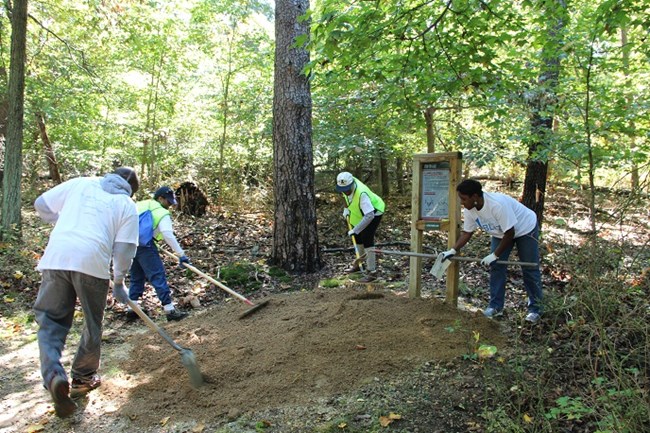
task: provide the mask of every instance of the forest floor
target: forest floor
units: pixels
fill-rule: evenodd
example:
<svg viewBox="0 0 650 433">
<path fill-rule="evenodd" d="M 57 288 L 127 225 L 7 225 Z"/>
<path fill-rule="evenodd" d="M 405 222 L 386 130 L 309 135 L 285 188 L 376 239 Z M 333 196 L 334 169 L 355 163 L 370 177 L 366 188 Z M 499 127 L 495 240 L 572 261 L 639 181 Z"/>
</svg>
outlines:
<svg viewBox="0 0 650 433">
<path fill-rule="evenodd" d="M 487 301 L 487 271 L 473 263 L 462 268 L 461 296 L 456 309 L 445 302 L 444 284 L 423 271 L 422 298 L 407 297 L 408 257 L 388 256 L 380 260 L 381 279 L 368 286 L 343 273 L 353 257 L 336 197 L 319 198 L 319 234 L 325 266 L 319 274 L 291 277 L 265 263 L 271 252 L 272 220 L 270 212 L 214 210 L 204 218 L 176 217 L 175 231 L 195 267 L 216 278 L 230 278 L 230 287 L 256 302 L 269 301 L 267 306 L 240 320 L 239 315 L 249 307 L 204 279 L 167 261 L 168 277 L 181 308 L 191 313 L 183 322 L 166 323 L 152 289 L 147 292 L 143 305 L 178 344 L 192 349 L 206 381 L 203 387 L 193 390 L 179 354 L 140 321 L 126 322 L 123 307 L 110 299 L 106 312 L 101 370 L 103 385 L 78 402 L 79 408 L 71 419 L 57 419 L 40 379 L 36 329 L 29 312 L 38 287 L 38 274 L 24 266 L 35 265 L 40 251 L 26 247 L 23 263 L 16 263 L 0 287 L 7 307 L 3 312 L 0 345 L 0 432 L 218 432 L 227 433 L 262 432 L 485 432 L 484 408 L 490 401 L 490 389 L 483 384 L 490 363 L 504 363 L 515 350 L 536 353 L 547 330 L 544 322 L 534 326 L 524 322 L 525 298 L 520 272 L 513 268 L 508 285 L 506 316 L 490 321 L 480 314 Z M 409 198 L 393 200 L 376 238 L 382 248 L 409 250 Z M 549 223 L 543 249 L 549 255 L 562 243 L 579 243 L 587 220 L 567 204 L 564 216 L 560 205 L 547 213 L 548 222 L 564 217 L 559 227 Z M 546 291 L 561 292 L 571 272 L 558 267 L 542 266 Z M 43 248 L 49 230 L 27 212 L 25 229 L 35 245 Z M 79 312 L 64 353 L 64 364 L 68 370 L 83 321 Z M 435 253 L 446 248 L 446 238 L 438 233 L 426 233 L 426 252 Z M 488 238 L 473 242 L 466 255 L 486 255 Z M 481 345 L 497 347 L 495 357 L 477 356 Z M 235 268 L 245 274 L 243 279 L 227 274 Z M 609 227 L 613 237 L 622 230 L 621 225 Z M 434 260 L 424 260 L 424 270 L 430 268 Z"/>
</svg>

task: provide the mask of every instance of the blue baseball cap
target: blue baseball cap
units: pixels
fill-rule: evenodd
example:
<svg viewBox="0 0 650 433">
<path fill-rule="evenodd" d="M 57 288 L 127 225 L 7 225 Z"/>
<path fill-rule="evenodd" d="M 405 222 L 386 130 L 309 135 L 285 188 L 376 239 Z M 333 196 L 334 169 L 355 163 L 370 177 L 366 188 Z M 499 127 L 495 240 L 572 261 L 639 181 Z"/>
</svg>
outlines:
<svg viewBox="0 0 650 433">
<path fill-rule="evenodd" d="M 170 187 L 166 186 L 162 186 L 156 191 L 154 195 L 154 199 L 161 197 L 165 198 L 171 205 L 176 205 L 177 203 L 174 192 Z"/>
</svg>

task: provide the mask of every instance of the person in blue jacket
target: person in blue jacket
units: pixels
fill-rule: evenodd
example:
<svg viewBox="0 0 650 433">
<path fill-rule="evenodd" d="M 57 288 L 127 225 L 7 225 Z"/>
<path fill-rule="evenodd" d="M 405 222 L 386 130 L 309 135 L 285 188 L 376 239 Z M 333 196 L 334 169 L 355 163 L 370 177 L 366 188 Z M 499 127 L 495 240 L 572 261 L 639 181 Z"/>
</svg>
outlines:
<svg viewBox="0 0 650 433">
<path fill-rule="evenodd" d="M 177 204 L 176 198 L 172 189 L 167 186 L 162 186 L 155 193 L 152 199 L 140 201 L 136 203 L 138 214 L 149 211 L 153 220 L 152 229 L 152 239 L 145 244 L 139 244 L 130 271 L 130 277 L 129 298 L 134 302 L 138 302 L 145 290 L 145 281 L 149 281 L 153 286 L 160 301 L 168 321 L 178 321 L 188 316 L 186 312 L 179 311 L 175 306 L 172 299 L 171 290 L 167 282 L 165 269 L 156 244 L 163 241 L 172 249 L 179 258 L 179 264 L 182 268 L 185 263 L 191 263 L 179 244 L 173 232 L 171 215 L 168 209 Z M 136 313 L 128 308 L 127 317 L 131 321 L 137 318 Z"/>
</svg>

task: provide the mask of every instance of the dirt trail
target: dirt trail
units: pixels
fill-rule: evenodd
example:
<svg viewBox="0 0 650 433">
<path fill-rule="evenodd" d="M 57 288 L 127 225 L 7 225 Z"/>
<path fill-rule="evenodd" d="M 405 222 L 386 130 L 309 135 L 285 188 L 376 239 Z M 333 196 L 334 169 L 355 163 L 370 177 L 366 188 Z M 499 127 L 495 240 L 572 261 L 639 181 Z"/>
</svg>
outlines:
<svg viewBox="0 0 650 433">
<path fill-rule="evenodd" d="M 412 299 L 386 291 L 349 288 L 341 289 L 322 289 L 273 295 L 269 305 L 244 320 L 237 317 L 247 306 L 235 302 L 193 313 L 190 318 L 175 324 L 161 323 L 178 343 L 192 349 L 206 378 L 206 384 L 201 390 L 193 390 L 179 355 L 158 336 L 148 331 L 142 323 L 128 324 L 108 329 L 103 354 L 102 373 L 105 379 L 102 387 L 80 402 L 82 407 L 71 421 L 61 421 L 48 411 L 48 395 L 43 391 L 37 391 L 38 401 L 28 410 L 19 411 L 0 431 L 25 431 L 29 425 L 47 425 L 47 431 L 62 431 L 74 425 L 74 432 L 109 431 L 155 431 L 165 425 L 189 426 L 218 425 L 255 411 L 290 406 L 312 404 L 353 390 L 378 380 L 387 380 L 403 371 L 414 370 L 429 361 L 447 361 L 472 351 L 472 331 L 479 331 L 482 342 L 501 346 L 504 339 L 499 333 L 497 324 L 480 316 L 458 310 L 433 299 Z M 23 364 L 23 373 L 33 389 L 38 389 L 37 359 L 32 359 L 31 368 Z M 16 394 L 2 392 L 3 399 L 16 400 Z M 13 407 L 11 401 L 4 400 L 2 409 Z"/>
</svg>

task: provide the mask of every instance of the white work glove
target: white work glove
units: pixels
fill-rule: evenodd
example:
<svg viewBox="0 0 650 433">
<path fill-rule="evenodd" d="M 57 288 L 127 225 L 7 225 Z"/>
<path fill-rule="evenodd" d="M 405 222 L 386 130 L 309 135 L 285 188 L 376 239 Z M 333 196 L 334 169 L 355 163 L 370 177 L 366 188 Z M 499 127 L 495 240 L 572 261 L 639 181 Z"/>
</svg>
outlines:
<svg viewBox="0 0 650 433">
<path fill-rule="evenodd" d="M 498 259 L 498 258 L 494 253 L 490 253 L 490 254 L 482 259 L 481 262 L 482 265 L 488 266 L 492 263 Z"/>
<path fill-rule="evenodd" d="M 349 208 L 344 208 L 342 215 L 344 219 L 348 219 L 346 218 L 350 215 L 350 211 Z"/>
<path fill-rule="evenodd" d="M 356 235 L 356 234 L 353 229 L 351 231 L 350 229 L 347 233 L 348 236 L 351 236 Z"/>
<path fill-rule="evenodd" d="M 457 251 L 453 248 L 449 249 L 449 250 L 442 253 L 442 259 L 443 263 L 444 261 L 449 259 L 455 255 L 456 255 Z"/>
<path fill-rule="evenodd" d="M 112 294 L 113 292 L 113 297 L 119 302 L 124 304 L 128 304 L 128 302 L 129 298 L 128 293 L 124 285 L 123 281 L 118 282 L 116 281 L 113 285 Z"/>
</svg>

